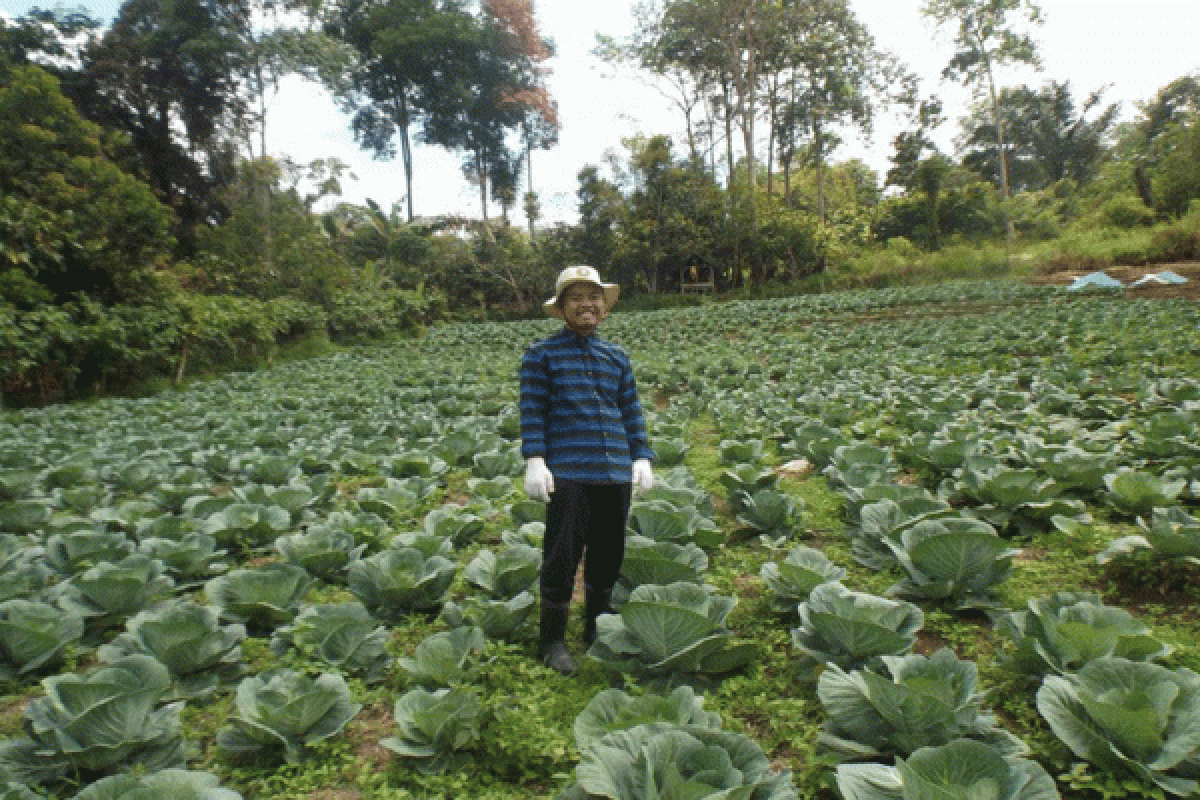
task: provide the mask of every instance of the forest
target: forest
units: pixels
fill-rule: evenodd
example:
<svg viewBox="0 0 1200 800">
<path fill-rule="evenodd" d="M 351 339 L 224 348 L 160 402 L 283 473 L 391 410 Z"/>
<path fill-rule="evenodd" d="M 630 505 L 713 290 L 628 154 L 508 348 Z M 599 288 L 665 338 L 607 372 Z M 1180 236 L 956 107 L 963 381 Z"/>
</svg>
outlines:
<svg viewBox="0 0 1200 800">
<path fill-rule="evenodd" d="M 1077 267 L 1177 262 L 1196 258 L 1200 245 L 1194 201 L 1200 194 L 1200 74 L 1182 75 L 1143 101 L 1127 123 L 1100 90 L 1078 97 L 1066 75 L 1036 85 L 1001 86 L 1004 68 L 1038 62 L 1038 5 L 1030 0 L 927 0 L 921 12 L 954 37 L 956 52 L 944 76 L 974 88 L 979 101 L 969 109 L 946 109 L 937 96 L 923 94 L 906 67 L 881 48 L 845 1 L 676 0 L 639 7 L 634 34 L 623 40 L 599 38 L 595 51 L 610 63 L 643 72 L 670 87 L 685 136 L 635 136 L 609 164 L 580 165 L 576 222 L 541 225 L 532 165 L 536 152 L 556 146 L 560 120 L 544 79 L 554 44 L 540 34 L 532 3 L 519 1 L 347 0 L 326 3 L 258 0 L 129 1 L 109 24 L 80 12 L 33 10 L 0 28 L 0 399 L 17 406 L 112 392 L 142 392 L 237 363 L 263 363 L 281 351 L 420 331 L 437 320 L 512 319 L 534 314 L 559 268 L 572 263 L 591 263 L 624 287 L 626 301 L 643 308 L 705 302 L 680 290 L 701 287 L 716 296 L 755 296 Z M 330 157 L 303 164 L 267 154 L 265 102 L 283 78 L 299 75 L 332 92 L 362 148 L 398 162 L 406 179 L 404 200 L 387 207 L 338 202 L 345 165 Z M 461 155 L 463 175 L 478 189 L 479 216 L 413 216 L 414 141 Z M 910 125 L 894 138 L 887 174 L 835 157 L 842 138 L 899 109 Z M 941 152 L 932 133 L 961 111 L 955 152 Z"/>
</svg>

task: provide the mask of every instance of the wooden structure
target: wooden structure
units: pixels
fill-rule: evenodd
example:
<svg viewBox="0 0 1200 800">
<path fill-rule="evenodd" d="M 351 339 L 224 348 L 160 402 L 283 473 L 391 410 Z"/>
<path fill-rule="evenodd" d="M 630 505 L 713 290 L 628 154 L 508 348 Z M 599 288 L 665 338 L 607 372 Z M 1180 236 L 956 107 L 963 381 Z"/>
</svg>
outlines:
<svg viewBox="0 0 1200 800">
<path fill-rule="evenodd" d="M 699 265 L 697 266 L 684 267 L 680 269 L 680 294 L 696 294 L 715 291 L 715 271 L 711 265 Z"/>
</svg>

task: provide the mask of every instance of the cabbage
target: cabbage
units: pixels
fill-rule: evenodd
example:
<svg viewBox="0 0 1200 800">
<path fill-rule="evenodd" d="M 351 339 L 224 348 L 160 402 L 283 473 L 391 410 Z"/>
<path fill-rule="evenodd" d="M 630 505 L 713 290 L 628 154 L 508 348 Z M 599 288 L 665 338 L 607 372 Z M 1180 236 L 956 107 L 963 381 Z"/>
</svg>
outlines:
<svg viewBox="0 0 1200 800">
<path fill-rule="evenodd" d="M 1200 675 L 1184 667 L 1173 671 L 1159 665 L 1112 657 L 1094 659 L 1072 676 L 1049 675 L 1037 693 L 1037 708 L 1055 734 L 1078 757 L 1114 774 L 1133 774 L 1179 796 L 1191 796 L 1200 791 Z"/>
<path fill-rule="evenodd" d="M 644 585 L 636 588 L 617 614 L 602 614 L 597 621 L 597 638 L 588 655 L 613 671 L 668 680 L 686 675 L 718 675 L 741 667 L 758 657 L 758 646 L 752 643 L 734 641 L 732 633 L 724 627 L 724 621 L 737 602 L 734 598 L 710 594 L 705 587 L 693 583 L 679 582 L 667 585 Z"/>
<path fill-rule="evenodd" d="M 140 765 L 152 770 L 183 765 L 183 744 L 180 722 L 181 703 L 158 706 L 172 685 L 168 669 L 149 655 L 131 655 L 81 674 L 61 674 L 42 680 L 46 695 L 32 699 L 24 712 L 26 737 L 0 742 L 0 772 L 30 783 L 44 783 L 61 779 L 70 769 L 107 773 Z"/>
<path fill-rule="evenodd" d="M 1053 780 L 1038 763 L 1025 759 L 1006 757 L 984 743 L 962 739 L 937 747 L 922 748 L 906 759 L 897 759 L 895 768 L 873 763 L 839 765 L 836 771 L 836 784 L 844 800 L 923 800 L 927 798 L 963 798 L 997 800 L 1058 800 L 1059 794 Z"/>
<path fill-rule="evenodd" d="M 280 669 L 244 679 L 237 687 L 234 713 L 228 718 L 229 725 L 218 732 L 217 745 L 222 752 L 235 759 L 283 756 L 289 763 L 306 759 L 310 745 L 338 734 L 363 707 L 353 697 L 344 679 L 329 672 L 313 678 L 288 669 Z"/>
<path fill-rule="evenodd" d="M 869 667 L 879 670 L 883 667 L 882 656 L 905 654 L 915 642 L 916 632 L 924 624 L 924 615 L 918 607 L 905 601 L 897 601 L 847 589 L 839 582 L 827 582 L 818 586 L 812 591 L 808 600 L 799 606 L 800 626 L 791 632 L 794 645 L 799 652 L 798 664 L 801 679 L 814 680 L 825 663 L 833 663 L 845 670 Z"/>
<path fill-rule="evenodd" d="M 922 747 L 943 745 L 961 737 L 984 741 L 1006 755 L 1024 755 L 1028 749 L 1019 739 L 998 727 L 995 717 L 982 711 L 983 693 L 979 688 L 975 663 L 959 661 L 950 649 L 942 648 L 932 655 L 882 656 L 887 671 L 882 674 L 867 670 L 843 671 L 835 664 L 828 665 L 818 678 L 817 695 L 829 716 L 818 735 L 818 746 L 844 760 L 877 759 L 882 756 L 907 756 Z"/>
<path fill-rule="evenodd" d="M 247 634 L 243 625 L 237 624 L 222 626 L 219 621 L 220 611 L 214 607 L 181 601 L 148 611 L 143 611 L 127 622 L 126 631 L 98 650 L 97 655 L 102 662 L 114 663 L 129 654 L 145 654 L 153 657 L 169 669 L 174 683 L 173 699 L 199 698 L 211 695 L 223 684 L 231 683 L 240 676 L 242 669 L 241 643 Z"/>
</svg>

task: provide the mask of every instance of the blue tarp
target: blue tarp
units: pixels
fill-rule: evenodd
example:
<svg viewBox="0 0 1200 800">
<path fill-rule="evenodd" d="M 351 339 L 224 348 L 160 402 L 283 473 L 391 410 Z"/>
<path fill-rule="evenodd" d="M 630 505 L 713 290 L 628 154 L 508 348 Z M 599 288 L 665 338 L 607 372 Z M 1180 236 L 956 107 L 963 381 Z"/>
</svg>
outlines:
<svg viewBox="0 0 1200 800">
<path fill-rule="evenodd" d="M 1149 274 L 1139 279 L 1131 285 L 1136 287 L 1153 284 L 1160 285 L 1170 285 L 1188 283 L 1187 279 L 1170 270 L 1164 270 L 1157 273 Z"/>
<path fill-rule="evenodd" d="M 1095 272 L 1090 274 L 1076 278 L 1074 282 L 1066 288 L 1070 291 L 1074 291 L 1089 288 L 1102 288 L 1106 289 L 1115 288 L 1124 288 L 1124 284 L 1120 281 L 1113 278 L 1102 272 Z"/>
</svg>

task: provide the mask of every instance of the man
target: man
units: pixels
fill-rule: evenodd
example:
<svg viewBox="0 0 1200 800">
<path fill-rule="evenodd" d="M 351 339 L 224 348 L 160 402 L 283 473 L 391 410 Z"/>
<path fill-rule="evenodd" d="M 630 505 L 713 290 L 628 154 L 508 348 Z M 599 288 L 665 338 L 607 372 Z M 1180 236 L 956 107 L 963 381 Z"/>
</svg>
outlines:
<svg viewBox="0 0 1200 800">
<path fill-rule="evenodd" d="M 632 487 L 647 488 L 653 485 L 649 441 L 629 359 L 621 348 L 594 335 L 619 295 L 618 285 L 603 283 L 594 267 L 578 266 L 565 268 L 557 277 L 555 295 L 543 304 L 546 312 L 565 321 L 562 331 L 527 348 L 520 368 L 522 453 L 527 462 L 524 488 L 531 497 L 548 503 L 541 575 L 540 658 L 551 668 L 568 676 L 578 669 L 563 639 L 577 567 L 586 549 L 584 642 L 589 645 L 595 640 L 597 615 L 611 611 L 610 597 L 624 557 L 625 531 Z"/>
</svg>

